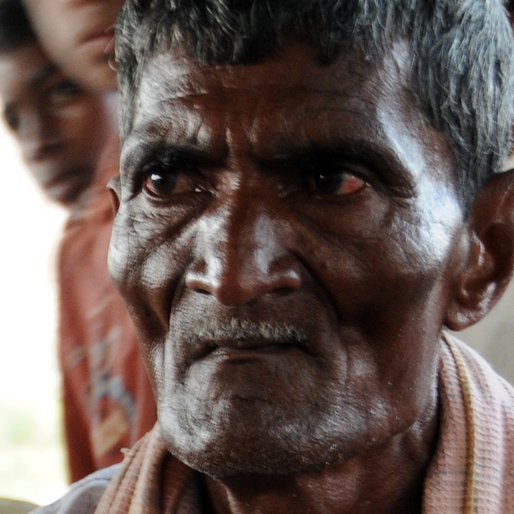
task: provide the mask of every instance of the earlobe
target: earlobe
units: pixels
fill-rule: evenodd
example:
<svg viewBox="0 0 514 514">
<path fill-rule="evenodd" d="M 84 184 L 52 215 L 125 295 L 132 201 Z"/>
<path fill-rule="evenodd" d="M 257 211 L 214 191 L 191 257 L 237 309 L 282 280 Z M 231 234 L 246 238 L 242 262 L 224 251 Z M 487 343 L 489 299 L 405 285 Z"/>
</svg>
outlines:
<svg viewBox="0 0 514 514">
<path fill-rule="evenodd" d="M 481 190 L 474 201 L 468 221 L 467 244 L 466 254 L 459 272 L 455 278 L 453 296 L 449 306 L 445 322 L 446 326 L 453 330 L 461 330 L 472 325 L 484 317 L 501 297 L 511 278 L 514 265 L 514 170 L 495 175 Z"/>
<path fill-rule="evenodd" d="M 107 187 L 110 194 L 113 211 L 115 217 L 119 209 L 120 204 L 121 188 L 120 177 L 116 176 L 111 179 L 108 184 Z"/>
</svg>

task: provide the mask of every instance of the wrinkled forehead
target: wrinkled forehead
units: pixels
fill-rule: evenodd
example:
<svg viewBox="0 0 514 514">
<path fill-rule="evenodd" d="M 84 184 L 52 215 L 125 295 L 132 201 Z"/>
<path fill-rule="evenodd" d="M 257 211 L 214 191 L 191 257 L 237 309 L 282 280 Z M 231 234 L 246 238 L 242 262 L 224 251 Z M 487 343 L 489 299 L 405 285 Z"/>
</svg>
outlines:
<svg viewBox="0 0 514 514">
<path fill-rule="evenodd" d="M 351 82 L 365 87 L 368 77 L 379 75 L 381 80 L 388 81 L 392 79 L 399 89 L 408 87 L 410 73 L 409 66 L 409 46 L 403 42 L 392 45 L 389 52 L 376 61 L 368 60 L 357 50 L 348 50 L 332 63 L 324 65 L 320 63 L 315 50 L 311 46 L 295 40 L 291 40 L 280 48 L 276 54 L 253 64 L 225 64 L 215 65 L 199 64 L 182 49 L 178 47 L 156 53 L 147 62 L 142 73 L 141 92 L 144 95 L 152 94 L 170 97 L 175 94 L 180 96 L 200 94 L 206 90 L 238 89 L 243 86 L 251 90 L 265 91 L 269 89 L 305 89 L 306 93 L 323 93 L 330 95 L 340 83 L 348 83 L 348 97 L 352 96 L 357 97 L 357 90 L 351 91 Z M 338 95 L 343 91 L 339 88 Z"/>
<path fill-rule="evenodd" d="M 146 62 L 140 74 L 140 85 L 135 98 L 123 100 L 133 102 L 134 107 L 129 126 L 140 126 L 162 109 L 164 115 L 168 109 L 177 109 L 181 104 L 193 107 L 204 96 L 219 107 L 214 100 L 226 97 L 232 105 L 238 96 L 245 94 L 254 96 L 256 103 L 262 98 L 277 96 L 283 104 L 285 99 L 294 99 L 295 107 L 304 107 L 308 110 L 310 104 L 323 102 L 327 104 L 353 106 L 376 111 L 378 103 L 389 103 L 394 110 L 414 108 L 413 102 L 408 101 L 410 76 L 408 45 L 402 42 L 391 47 L 391 51 L 377 62 L 366 60 L 357 50 L 345 52 L 334 62 L 329 65 L 320 65 L 314 49 L 297 41 L 292 41 L 282 47 L 276 55 L 251 65 L 236 64 L 232 65 L 211 65 L 199 64 L 180 48 L 155 53 Z M 291 109 L 291 103 L 286 102 L 283 109 Z"/>
<path fill-rule="evenodd" d="M 306 44 L 293 40 L 279 49 L 274 55 L 251 64 L 238 63 L 230 64 L 202 64 L 191 58 L 188 53 L 178 46 L 166 51 L 157 52 L 147 63 L 145 72 L 154 74 L 160 68 L 165 78 L 171 79 L 169 91 L 193 90 L 195 83 L 228 88 L 239 87 L 244 83 L 248 88 L 283 87 L 295 87 L 299 84 L 303 87 L 316 89 L 351 74 L 359 78 L 375 73 L 381 68 L 382 60 L 379 62 L 367 61 L 356 51 L 347 52 L 333 63 L 324 65 L 319 62 L 315 50 Z M 409 49 L 401 45 L 389 57 L 397 60 L 398 70 L 403 70 L 407 55 Z"/>
<path fill-rule="evenodd" d="M 281 141 L 304 140 L 305 145 L 313 134 L 316 143 L 332 147 L 337 142 L 337 138 L 346 139 L 353 137 L 391 148 L 394 153 L 400 147 L 395 140 L 400 136 L 391 133 L 399 130 L 407 133 L 412 142 L 412 152 L 435 134 L 427 136 L 424 132 L 433 132 L 417 105 L 410 87 L 410 51 L 407 43 L 399 42 L 391 46 L 390 51 L 377 61 L 366 60 L 358 51 L 343 52 L 335 62 L 324 65 L 318 61 L 315 51 L 307 45 L 294 41 L 286 45 L 274 56 L 252 65 L 200 65 L 179 49 L 153 54 L 143 69 L 130 125 L 131 130 L 125 139 L 129 146 L 141 139 L 155 139 L 161 137 L 165 142 L 198 144 L 200 138 L 205 147 L 220 148 L 229 128 L 234 127 L 248 139 L 249 144 L 262 150 L 271 144 L 279 145 Z M 446 150 L 448 146 L 442 134 L 438 134 L 439 143 L 433 147 Z M 225 132 L 218 127 L 223 124 L 228 128 Z M 218 141 L 208 140 L 217 137 Z"/>
</svg>

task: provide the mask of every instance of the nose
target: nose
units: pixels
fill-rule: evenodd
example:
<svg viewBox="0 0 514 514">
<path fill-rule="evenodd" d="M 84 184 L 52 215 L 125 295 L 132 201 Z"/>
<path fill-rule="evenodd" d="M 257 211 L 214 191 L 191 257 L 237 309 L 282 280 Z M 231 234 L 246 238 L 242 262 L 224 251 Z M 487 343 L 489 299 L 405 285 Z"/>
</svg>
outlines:
<svg viewBox="0 0 514 514">
<path fill-rule="evenodd" d="M 238 306 L 247 304 L 266 294 L 291 292 L 301 287 L 301 273 L 300 264 L 288 249 L 288 243 L 291 233 L 280 219 L 275 218 L 254 204 L 238 205 L 233 204 L 206 215 L 199 220 L 196 235 L 195 255 L 185 277 L 186 288 L 201 293 L 211 295 L 220 303 L 227 306 Z"/>
<path fill-rule="evenodd" d="M 21 118 L 18 133 L 25 158 L 30 162 L 39 160 L 45 157 L 50 146 L 55 143 L 55 137 L 51 130 L 51 125 L 42 114 L 38 114 L 26 115 Z"/>
</svg>

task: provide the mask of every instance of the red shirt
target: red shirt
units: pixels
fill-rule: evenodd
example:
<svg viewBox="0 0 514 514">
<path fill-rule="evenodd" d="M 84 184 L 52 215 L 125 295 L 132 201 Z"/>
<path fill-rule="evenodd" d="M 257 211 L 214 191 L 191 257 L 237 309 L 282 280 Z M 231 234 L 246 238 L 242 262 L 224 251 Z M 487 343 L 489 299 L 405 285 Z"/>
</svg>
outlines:
<svg viewBox="0 0 514 514">
<path fill-rule="evenodd" d="M 60 247 L 58 265 L 58 282 L 60 302 L 59 358 L 63 379 L 65 433 L 71 480 L 75 481 L 98 469 L 121 461 L 123 456 L 120 450 L 130 446 L 155 425 L 156 417 L 153 395 L 139 351 L 134 329 L 124 304 L 111 282 L 107 267 L 107 256 L 113 219 L 112 207 L 106 183 L 118 173 L 119 143 L 116 139 L 108 146 L 100 163 L 97 182 L 91 190 L 88 201 L 68 220 Z"/>
</svg>

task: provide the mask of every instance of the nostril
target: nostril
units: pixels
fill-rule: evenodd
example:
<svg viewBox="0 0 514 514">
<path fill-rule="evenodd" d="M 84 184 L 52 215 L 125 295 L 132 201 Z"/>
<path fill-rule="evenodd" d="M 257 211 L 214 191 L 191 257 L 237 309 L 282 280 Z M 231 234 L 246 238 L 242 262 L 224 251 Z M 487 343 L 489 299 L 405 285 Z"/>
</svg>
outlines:
<svg viewBox="0 0 514 514">
<path fill-rule="evenodd" d="M 242 305 L 250 303 L 258 298 L 268 294 L 274 294 L 282 296 L 290 294 L 301 287 L 302 280 L 299 271 L 293 268 L 276 270 L 268 273 L 248 268 L 248 262 L 242 264 L 237 270 L 231 269 L 225 269 L 225 273 L 208 274 L 191 270 L 186 274 L 185 281 L 186 288 L 199 294 L 212 296 L 222 305 L 231 306 Z"/>
<path fill-rule="evenodd" d="M 287 291 L 288 292 L 300 288 L 302 283 L 301 270 L 298 262 L 292 256 L 287 256 L 276 261 L 269 273 L 267 279 L 270 288 L 277 292 Z"/>
<path fill-rule="evenodd" d="M 287 294 L 299 289 L 302 283 L 302 265 L 288 249 L 288 232 L 281 227 L 280 223 L 263 215 L 260 209 L 253 211 L 229 210 L 223 217 L 203 219 L 198 231 L 193 258 L 185 275 L 185 288 L 206 295 L 210 295 L 223 305 L 244 305 L 270 293 Z"/>
<path fill-rule="evenodd" d="M 205 295 L 209 295 L 212 293 L 206 289 L 199 288 L 195 288 L 195 291 L 200 294 Z"/>
<path fill-rule="evenodd" d="M 213 285 L 208 282 L 207 278 L 204 274 L 197 272 L 193 271 L 189 271 L 186 275 L 185 280 L 185 286 L 189 289 L 202 294 L 211 294 Z"/>
<path fill-rule="evenodd" d="M 293 288 L 287 287 L 283 287 L 281 288 L 277 289 L 273 292 L 278 296 L 286 296 L 292 292 Z"/>
</svg>

